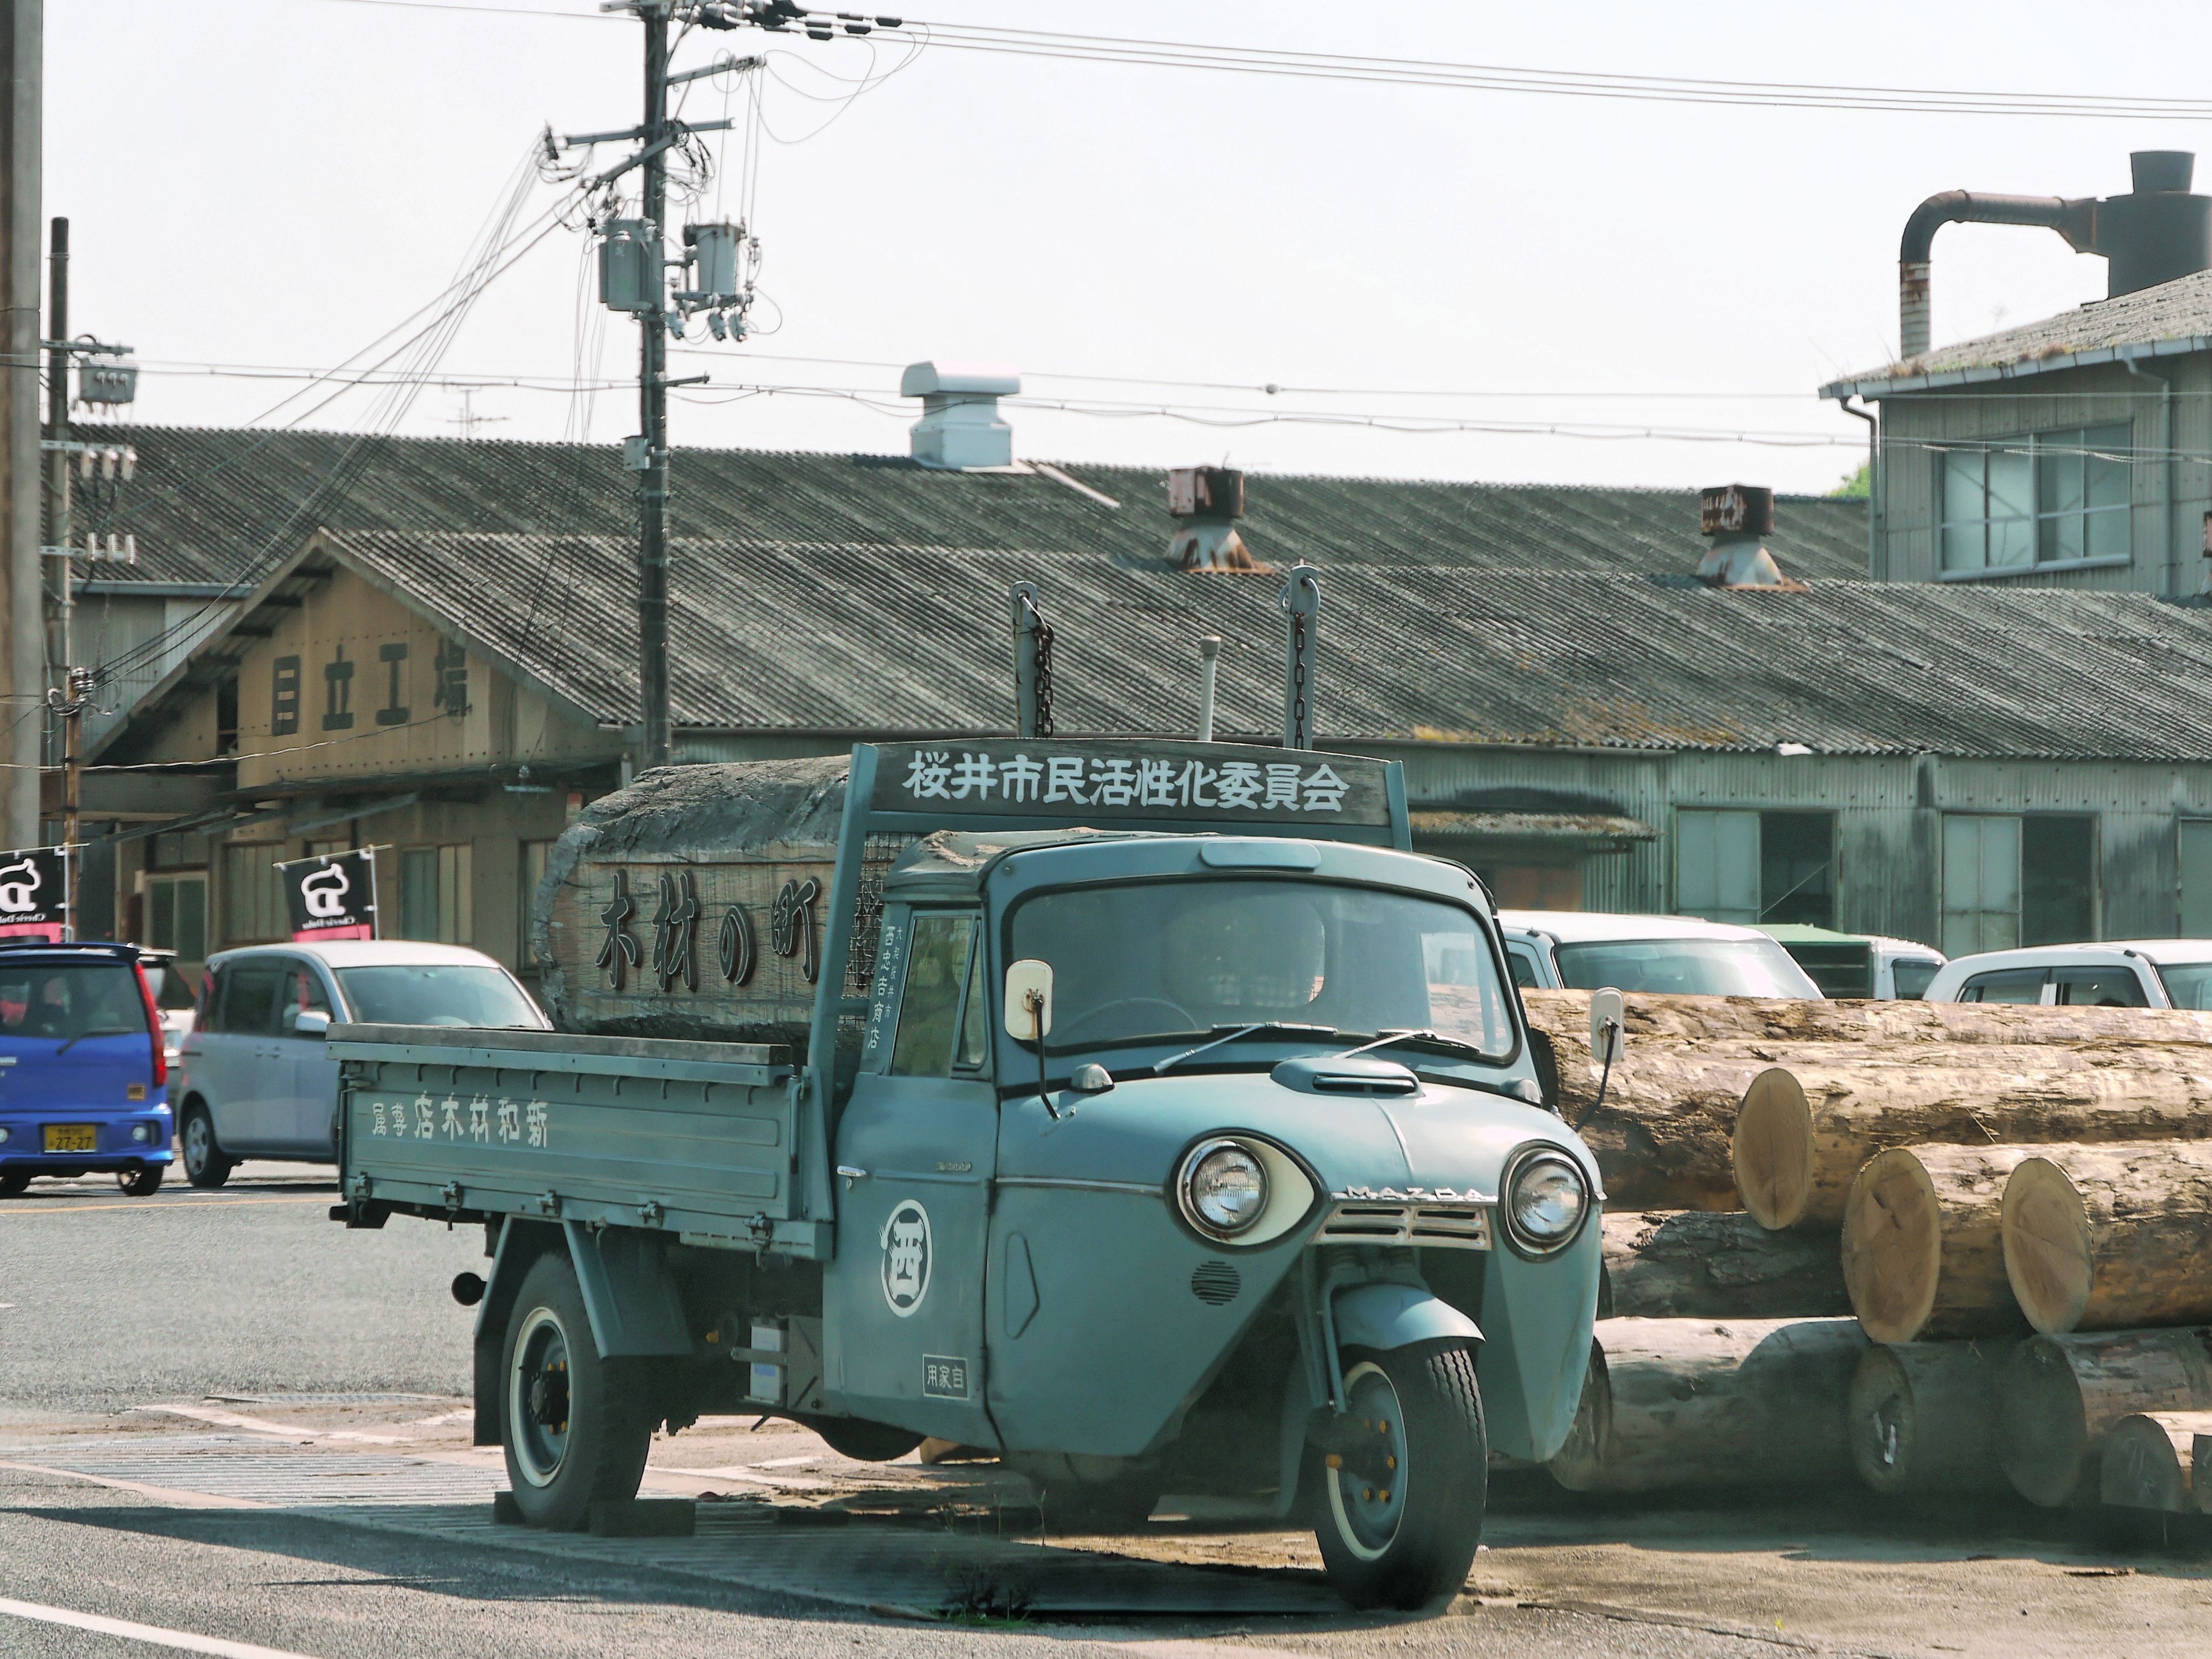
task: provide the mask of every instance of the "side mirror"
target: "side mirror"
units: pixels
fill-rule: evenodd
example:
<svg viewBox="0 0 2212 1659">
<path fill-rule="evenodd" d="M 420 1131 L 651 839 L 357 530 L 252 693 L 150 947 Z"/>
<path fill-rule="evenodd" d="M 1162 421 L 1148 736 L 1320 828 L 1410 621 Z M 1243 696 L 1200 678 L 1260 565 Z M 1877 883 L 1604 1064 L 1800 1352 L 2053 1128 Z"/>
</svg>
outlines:
<svg viewBox="0 0 2212 1659">
<path fill-rule="evenodd" d="M 1037 1042 L 1049 1034 L 1052 1025 L 1054 971 L 1049 962 L 1031 958 L 1015 962 L 1008 966 L 1005 981 L 1004 1023 L 1007 1035 L 1024 1042 Z"/>
<path fill-rule="evenodd" d="M 1592 992 L 1589 1010 L 1590 1051 L 1593 1061 L 1607 1067 L 1620 1061 L 1625 1054 L 1625 999 L 1619 988 L 1607 988 Z"/>
<path fill-rule="evenodd" d="M 292 1035 L 298 1038 L 317 1040 L 326 1038 L 332 1022 L 331 1016 L 328 1012 L 319 1010 L 300 1010 L 294 1013 L 292 1020 Z"/>
</svg>

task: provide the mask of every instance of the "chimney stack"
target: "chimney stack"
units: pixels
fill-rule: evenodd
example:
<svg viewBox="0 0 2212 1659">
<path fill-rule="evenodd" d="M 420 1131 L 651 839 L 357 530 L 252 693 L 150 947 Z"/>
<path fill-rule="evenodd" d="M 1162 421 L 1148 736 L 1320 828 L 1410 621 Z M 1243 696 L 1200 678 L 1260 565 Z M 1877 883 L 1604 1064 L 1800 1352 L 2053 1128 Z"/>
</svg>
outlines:
<svg viewBox="0 0 2212 1659">
<path fill-rule="evenodd" d="M 1700 491 L 1700 531 L 1711 543 L 1696 574 L 1708 586 L 1781 588 L 1802 591 L 1802 585 L 1785 577 L 1763 541 L 1773 530 L 1773 491 L 1770 489 L 1738 483 Z"/>
<path fill-rule="evenodd" d="M 923 416 L 910 429 L 910 455 L 921 465 L 945 470 L 972 470 L 1010 467 L 1012 464 L 1011 427 L 999 417 L 997 398 L 1019 393 L 1019 373 L 1009 367 L 994 364 L 926 361 L 910 365 L 903 373 L 899 393 L 923 399 Z"/>
</svg>

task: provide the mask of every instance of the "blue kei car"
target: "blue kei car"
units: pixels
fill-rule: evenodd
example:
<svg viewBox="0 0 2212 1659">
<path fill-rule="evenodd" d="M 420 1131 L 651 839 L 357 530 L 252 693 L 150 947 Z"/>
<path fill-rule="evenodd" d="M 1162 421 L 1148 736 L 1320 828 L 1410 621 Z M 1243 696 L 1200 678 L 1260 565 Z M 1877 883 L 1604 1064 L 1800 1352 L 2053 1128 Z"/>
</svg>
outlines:
<svg viewBox="0 0 2212 1659">
<path fill-rule="evenodd" d="M 173 1120 L 167 1099 L 167 1067 L 154 992 L 133 945 L 89 942 L 0 944 L 0 1198 L 18 1196 L 38 1176 L 75 1177 L 95 1171 L 113 1173 L 125 1193 L 139 1197 L 155 1192 L 172 1158 Z"/>
</svg>

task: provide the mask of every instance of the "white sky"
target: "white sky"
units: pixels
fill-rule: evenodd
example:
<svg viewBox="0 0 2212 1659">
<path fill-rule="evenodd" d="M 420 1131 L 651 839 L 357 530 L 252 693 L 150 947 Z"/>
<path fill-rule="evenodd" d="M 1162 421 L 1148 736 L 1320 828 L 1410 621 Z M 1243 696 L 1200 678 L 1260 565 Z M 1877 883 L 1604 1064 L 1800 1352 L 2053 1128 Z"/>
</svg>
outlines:
<svg viewBox="0 0 2212 1659">
<path fill-rule="evenodd" d="M 2212 188 L 2212 131 L 2195 124 L 1742 109 L 1393 88 L 991 56 L 936 48 L 845 107 L 820 99 L 868 64 L 867 48 L 742 33 L 693 36 L 677 67 L 769 46 L 769 125 L 757 201 L 771 334 L 676 363 L 724 384 L 858 388 L 894 404 L 898 364 L 929 356 L 1016 364 L 1030 396 L 1833 434 L 1834 449 L 1271 425 L 1222 429 L 1169 419 L 1012 410 L 1017 454 L 1050 459 L 1502 480 L 1827 488 L 1861 458 L 1864 429 L 1811 395 L 1837 372 L 1880 364 L 1894 350 L 1896 240 L 1912 205 L 1941 188 L 2098 196 L 2125 190 L 2130 148 L 2203 149 L 2198 188 Z M 442 290 L 535 133 L 628 125 L 640 102 L 639 26 L 592 17 L 591 0 L 526 0 L 582 20 L 410 10 L 338 0 L 52 0 L 47 8 L 46 210 L 73 220 L 72 327 L 129 342 L 147 362 L 333 366 Z M 1431 0 L 1355 8 L 1304 0 L 927 0 L 919 18 L 1587 71 L 2005 90 L 2200 97 L 2212 15 L 2203 5 L 2133 3 L 2105 15 L 2042 1 L 1508 7 Z M 2105 266 L 2037 230 L 1953 226 L 1936 240 L 1936 343 L 2032 319 L 2102 295 Z M 441 363 L 443 372 L 573 375 L 584 236 L 558 230 L 488 289 Z M 903 453 L 914 404 L 884 413 L 844 399 L 782 395 L 675 407 L 678 443 Z M 136 416 L 168 423 L 242 423 L 295 388 L 282 383 L 149 372 Z M 495 388 L 475 396 L 483 436 L 554 438 L 584 413 L 566 392 Z M 1297 398 L 1049 378 L 1080 374 L 1354 389 L 1359 395 Z M 459 393 L 428 388 L 400 430 L 451 434 Z M 596 439 L 636 430 L 633 394 L 612 391 L 588 411 Z M 635 325 L 607 318 L 600 369 L 634 371 Z M 368 425 L 374 394 L 354 392 L 312 418 L 316 425 Z M 718 115 L 722 95 L 702 83 L 686 112 Z M 525 219 L 554 199 L 534 185 Z"/>
</svg>

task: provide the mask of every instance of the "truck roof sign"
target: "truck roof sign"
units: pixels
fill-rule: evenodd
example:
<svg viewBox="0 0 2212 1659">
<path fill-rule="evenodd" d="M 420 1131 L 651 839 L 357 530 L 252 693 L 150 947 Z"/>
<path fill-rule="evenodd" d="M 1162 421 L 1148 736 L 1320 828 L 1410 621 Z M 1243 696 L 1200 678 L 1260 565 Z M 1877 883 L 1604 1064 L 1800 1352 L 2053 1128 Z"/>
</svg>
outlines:
<svg viewBox="0 0 2212 1659">
<path fill-rule="evenodd" d="M 1388 842 L 1393 822 L 1389 763 L 1361 757 L 1241 745 L 1140 738 L 1067 740 L 1047 738 L 878 744 L 871 811 L 880 817 L 975 818 L 1000 824 L 1261 828 L 1285 833 Z"/>
</svg>

